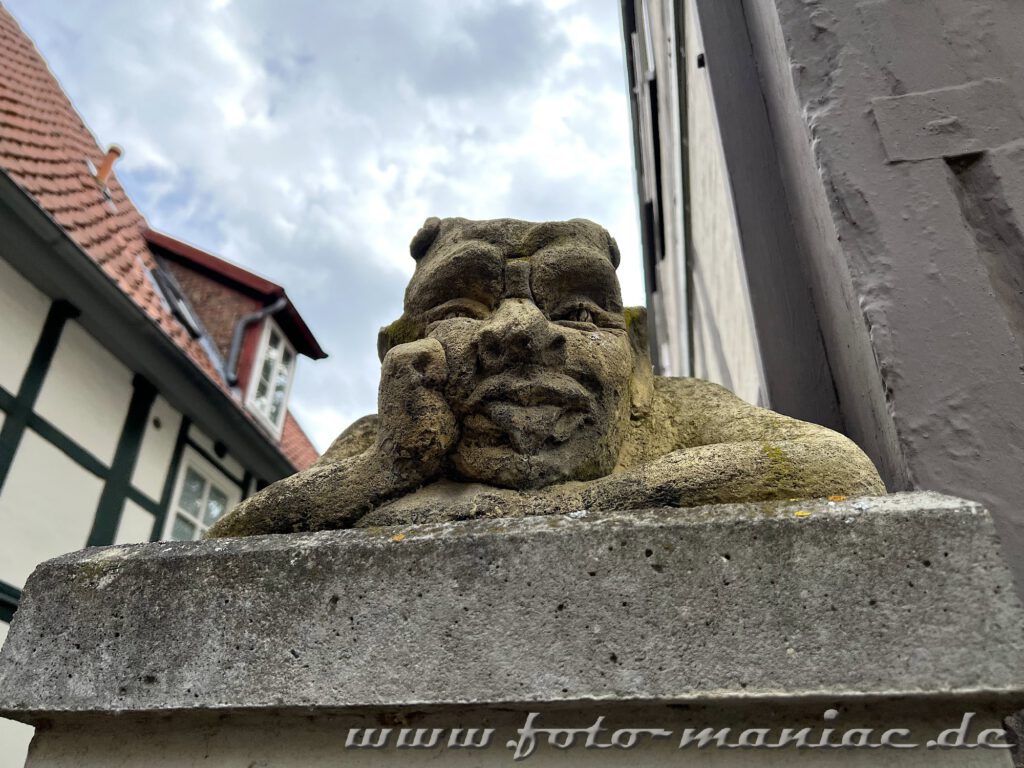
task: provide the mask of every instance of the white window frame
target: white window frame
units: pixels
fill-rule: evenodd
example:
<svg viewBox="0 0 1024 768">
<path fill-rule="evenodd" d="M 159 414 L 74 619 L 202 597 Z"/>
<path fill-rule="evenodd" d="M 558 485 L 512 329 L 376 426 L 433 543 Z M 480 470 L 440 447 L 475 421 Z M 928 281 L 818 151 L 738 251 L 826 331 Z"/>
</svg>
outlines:
<svg viewBox="0 0 1024 768">
<path fill-rule="evenodd" d="M 182 454 L 174 489 L 161 536 L 161 540 L 170 540 L 175 518 L 180 514 L 196 526 L 197 539 L 209 526 L 198 520 L 191 513 L 180 509 L 179 504 L 188 472 L 190 468 L 204 479 L 209 487 L 215 485 L 224 493 L 227 499 L 224 515 L 229 512 L 242 500 L 242 492 L 236 482 L 190 446 L 186 446 Z M 204 501 L 208 497 L 209 488 L 204 493 Z"/>
<path fill-rule="evenodd" d="M 271 317 L 267 317 L 264 321 L 255 358 L 250 373 L 245 402 L 248 410 L 272 435 L 279 439 L 281 436 L 288 409 L 288 405 L 297 365 L 297 352 L 281 329 Z M 269 414 L 262 411 L 256 403 L 255 398 L 272 331 L 276 332 L 282 342 L 282 361 L 284 350 L 290 351 L 292 358 L 291 368 L 284 395 L 279 423 L 273 423 Z M 270 381 L 272 385 L 275 378 L 272 374 Z"/>
</svg>

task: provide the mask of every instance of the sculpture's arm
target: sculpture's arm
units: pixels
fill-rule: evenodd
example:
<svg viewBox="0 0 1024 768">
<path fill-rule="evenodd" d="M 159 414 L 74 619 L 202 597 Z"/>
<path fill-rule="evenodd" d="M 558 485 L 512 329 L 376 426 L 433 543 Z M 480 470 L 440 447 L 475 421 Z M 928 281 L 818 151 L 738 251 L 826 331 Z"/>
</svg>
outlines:
<svg viewBox="0 0 1024 768">
<path fill-rule="evenodd" d="M 871 461 L 845 437 L 826 430 L 816 434 L 795 439 L 755 440 L 683 448 L 616 474 L 595 481 L 584 489 L 574 489 L 573 494 L 579 494 L 581 507 L 596 510 L 628 509 L 663 505 L 676 506 L 845 495 L 870 495 L 884 493 L 885 489 Z"/>
<path fill-rule="evenodd" d="M 276 482 L 244 501 L 208 530 L 207 538 L 256 535 L 350 527 L 354 521 L 380 503 L 405 491 L 400 481 L 379 460 L 374 452 L 368 452 L 333 463 L 316 466 Z"/>
<path fill-rule="evenodd" d="M 340 461 L 362 453 L 371 448 L 375 443 L 379 432 L 378 427 L 379 418 L 376 413 L 359 418 L 343 431 L 317 460 L 314 465 L 319 466 L 336 463 Z"/>
<path fill-rule="evenodd" d="M 678 507 L 840 495 L 851 496 L 884 493 L 884 489 L 869 460 L 841 436 L 823 429 L 816 439 L 796 439 L 771 442 L 751 441 L 681 448 L 634 465 L 607 476 L 589 481 L 572 481 L 538 490 L 527 491 L 485 486 L 465 486 L 461 493 L 453 482 L 423 489 L 419 503 L 396 508 L 385 504 L 359 520 L 356 527 L 365 527 L 503 516 L 502 509 L 529 516 L 565 513 L 579 510 L 610 511 L 670 506 Z"/>
<path fill-rule="evenodd" d="M 831 430 L 746 403 L 723 387 L 697 379 L 660 379 L 657 386 L 663 412 L 677 416 L 680 426 L 675 450 L 636 463 L 583 489 L 580 505 L 592 509 L 636 508 L 661 504 L 677 506 L 744 501 L 885 493 L 885 488 L 869 458 L 849 439 Z"/>
<path fill-rule="evenodd" d="M 698 381 L 693 393 L 700 401 L 699 418 L 696 424 L 695 438 L 691 444 L 706 445 L 732 444 L 750 442 L 761 444 L 765 451 L 778 457 L 778 462 L 786 459 L 777 455 L 780 450 L 786 453 L 801 445 L 800 456 L 792 457 L 795 463 L 793 470 L 802 476 L 815 473 L 814 468 L 820 464 L 822 471 L 837 481 L 843 473 L 844 462 L 849 465 L 847 471 L 853 477 L 869 476 L 881 494 L 885 489 L 872 462 L 854 442 L 845 436 L 820 425 L 803 421 L 745 402 L 724 387 L 705 381 Z"/>
<path fill-rule="evenodd" d="M 377 506 L 405 494 L 437 477 L 442 460 L 456 439 L 456 422 L 441 393 L 447 374 L 446 360 L 440 343 L 430 338 L 399 345 L 389 351 L 383 362 L 378 404 L 380 413 L 372 446 L 360 453 L 318 463 L 304 471 L 275 483 L 242 502 L 206 532 L 209 538 L 345 528 Z"/>
</svg>

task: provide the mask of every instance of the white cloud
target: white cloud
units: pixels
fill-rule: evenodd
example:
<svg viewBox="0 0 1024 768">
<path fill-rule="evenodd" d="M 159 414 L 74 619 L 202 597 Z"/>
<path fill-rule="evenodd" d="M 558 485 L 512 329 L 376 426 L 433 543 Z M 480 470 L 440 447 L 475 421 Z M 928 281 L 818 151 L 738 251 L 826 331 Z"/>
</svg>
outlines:
<svg viewBox="0 0 1024 768">
<path fill-rule="evenodd" d="M 624 253 L 620 276 L 627 303 L 643 303 L 627 101 L 615 1 L 447 2 L 400 0 L 354 3 L 195 0 L 158 4 L 119 0 L 8 0 L 7 5 L 35 41 L 101 143 L 120 142 L 127 150 L 117 172 L 152 225 L 240 263 L 285 285 L 331 358 L 300 367 L 294 392 L 295 410 L 320 448 L 356 416 L 376 409 L 376 330 L 399 314 L 404 282 L 412 267 L 406 245 L 426 216 L 561 218 L 584 215 L 610 228 Z"/>
</svg>

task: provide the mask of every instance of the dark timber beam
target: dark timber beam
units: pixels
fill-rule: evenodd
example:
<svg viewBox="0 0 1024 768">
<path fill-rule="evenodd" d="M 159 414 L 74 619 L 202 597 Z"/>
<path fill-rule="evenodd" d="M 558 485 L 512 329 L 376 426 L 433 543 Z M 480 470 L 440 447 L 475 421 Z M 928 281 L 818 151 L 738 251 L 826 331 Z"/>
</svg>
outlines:
<svg viewBox="0 0 1024 768">
<path fill-rule="evenodd" d="M 66 301 L 56 301 L 50 307 L 41 332 L 18 391 L 11 402 L 5 406 L 6 415 L 0 434 L 0 492 L 6 481 L 23 435 L 33 415 L 33 409 L 54 356 L 66 321 L 77 314 L 77 310 Z"/>
<path fill-rule="evenodd" d="M 155 387 L 142 377 L 136 376 L 133 382 L 133 393 L 109 473 L 98 503 L 96 514 L 85 546 L 109 545 L 114 542 L 131 483 L 131 477 L 135 467 L 149 414 L 157 393 Z"/>
</svg>

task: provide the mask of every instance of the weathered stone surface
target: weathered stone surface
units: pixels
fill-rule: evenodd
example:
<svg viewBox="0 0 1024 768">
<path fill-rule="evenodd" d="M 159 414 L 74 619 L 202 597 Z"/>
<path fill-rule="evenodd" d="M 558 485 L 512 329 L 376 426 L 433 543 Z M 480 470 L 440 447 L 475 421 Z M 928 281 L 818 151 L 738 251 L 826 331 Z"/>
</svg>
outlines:
<svg viewBox="0 0 1024 768">
<path fill-rule="evenodd" d="M 55 714 L 182 710 L 306 710 L 516 702 L 641 701 L 678 702 L 793 697 L 1019 695 L 1024 693 L 1024 611 L 1010 584 L 987 511 L 972 503 L 925 492 L 834 502 L 771 503 L 622 513 L 582 512 L 544 517 L 90 549 L 46 562 L 32 575 L 0 659 L 0 714 L 31 722 Z"/>
<path fill-rule="evenodd" d="M 378 348 L 382 361 L 378 416 L 361 419 L 342 435 L 316 465 L 249 498 L 211 529 L 213 538 L 484 517 L 525 516 L 582 509 L 605 510 L 876 493 L 886 490 L 871 462 L 850 440 L 829 430 L 750 405 L 719 386 L 701 380 L 654 378 L 648 352 L 644 309 L 623 307 L 615 270 L 620 254 L 606 230 L 587 220 L 536 223 L 507 219 L 484 221 L 433 218 L 414 237 L 410 250 L 418 264 L 406 292 L 403 316 L 380 333 Z"/>
</svg>

